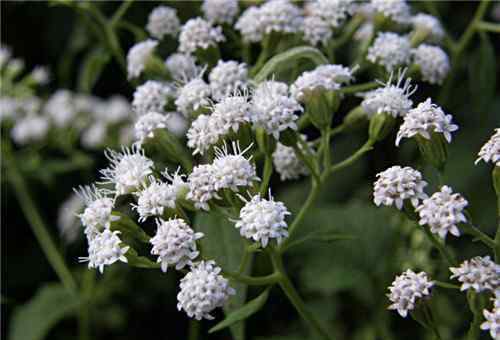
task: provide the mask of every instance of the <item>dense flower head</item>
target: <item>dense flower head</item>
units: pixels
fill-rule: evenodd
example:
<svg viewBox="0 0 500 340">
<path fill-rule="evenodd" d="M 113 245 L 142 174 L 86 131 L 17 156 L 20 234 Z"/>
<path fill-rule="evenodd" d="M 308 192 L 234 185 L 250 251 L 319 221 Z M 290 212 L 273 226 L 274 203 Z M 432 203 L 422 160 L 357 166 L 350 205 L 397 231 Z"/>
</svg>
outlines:
<svg viewBox="0 0 500 340">
<path fill-rule="evenodd" d="M 215 159 L 213 163 L 214 170 L 213 172 L 215 190 L 230 189 L 234 191 L 238 191 L 240 187 L 246 187 L 251 186 L 254 181 L 258 181 L 260 180 L 256 173 L 255 165 L 251 161 L 251 157 L 248 159 L 243 156 L 253 145 L 248 146 L 246 150 L 241 150 L 238 142 L 233 142 L 232 144 L 233 154 L 229 151 L 226 143 L 225 142 L 222 148 L 215 148 Z"/>
<path fill-rule="evenodd" d="M 394 84 L 393 79 L 394 73 L 391 72 L 389 80 L 381 87 L 363 94 L 364 98 L 361 104 L 363 109 L 370 118 L 375 114 L 386 113 L 394 117 L 400 117 L 405 116 L 412 107 L 413 103 L 410 97 L 416 90 L 416 86 L 414 87 L 411 86 L 411 78 L 404 79 L 405 72 L 399 72 L 397 80 Z"/>
<path fill-rule="evenodd" d="M 175 37 L 179 31 L 180 27 L 180 22 L 177 16 L 177 11 L 171 7 L 165 6 L 158 6 L 151 12 L 148 18 L 148 22 L 146 28 L 150 34 L 154 37 L 158 39 L 162 39 L 165 35 L 169 35 Z"/>
<path fill-rule="evenodd" d="M 162 216 L 167 208 L 175 209 L 177 192 L 174 187 L 167 183 L 160 181 L 154 177 L 150 176 L 147 184 L 144 184 L 142 189 L 134 193 L 137 198 L 137 204 L 132 205 L 139 215 L 139 221 L 141 222 L 145 221 L 148 217 L 157 216 Z"/>
<path fill-rule="evenodd" d="M 165 64 L 167 69 L 170 73 L 174 79 L 178 80 L 187 79 L 191 79 L 195 77 L 200 73 L 201 69 L 200 67 L 196 65 L 196 61 L 194 57 L 190 54 L 178 53 L 173 53 L 166 59 Z"/>
<path fill-rule="evenodd" d="M 184 85 L 178 89 L 178 93 L 177 98 L 175 101 L 178 111 L 182 113 L 185 117 L 189 117 L 192 114 L 206 106 L 210 104 L 209 98 L 211 94 L 211 90 L 210 85 L 205 82 L 201 77 L 196 77 L 188 82 Z"/>
<path fill-rule="evenodd" d="M 266 247 L 271 239 L 276 239 L 278 245 L 284 238 L 288 237 L 287 224 L 285 220 L 286 216 L 290 214 L 285 205 L 281 202 L 274 200 L 269 192 L 269 200 L 265 199 L 259 194 L 255 195 L 248 201 L 240 195 L 241 199 L 245 201 L 244 207 L 240 210 L 239 219 L 235 221 L 235 227 L 240 229 L 240 234 L 244 237 L 260 243 L 262 247 Z"/>
<path fill-rule="evenodd" d="M 493 340 L 496 340 L 500 338 L 500 306 L 496 306 L 490 311 L 486 309 L 483 310 L 483 315 L 485 319 L 485 321 L 479 326 L 483 330 L 489 330 L 490 335 Z"/>
<path fill-rule="evenodd" d="M 62 204 L 58 209 L 57 226 L 61 237 L 66 244 L 70 244 L 77 240 L 80 235 L 81 231 L 81 225 L 78 220 L 78 215 L 82 212 L 85 207 L 85 203 L 79 195 L 73 192 Z"/>
<path fill-rule="evenodd" d="M 451 279 L 456 278 L 461 284 L 461 289 L 462 291 L 470 289 L 480 292 L 487 290 L 493 292 L 500 289 L 500 265 L 492 261 L 489 256 L 482 257 L 478 256 L 464 262 L 458 267 L 451 267 L 450 270 L 452 272 Z"/>
<path fill-rule="evenodd" d="M 15 143 L 22 145 L 30 143 L 39 141 L 45 138 L 49 130 L 49 122 L 45 116 L 37 115 L 28 115 L 18 120 L 15 124 L 11 131 L 11 136 Z"/>
<path fill-rule="evenodd" d="M 216 144 L 220 136 L 224 131 L 221 130 L 220 126 L 217 125 L 215 120 L 210 116 L 202 114 L 197 117 L 193 122 L 187 132 L 187 146 L 193 150 L 193 155 L 200 154 L 204 154 L 212 146 Z"/>
<path fill-rule="evenodd" d="M 191 265 L 193 260 L 199 255 L 199 251 L 197 250 L 196 241 L 205 235 L 199 232 L 195 232 L 188 226 L 184 220 L 177 218 L 173 218 L 168 220 L 156 219 L 157 228 L 156 235 L 149 240 L 153 247 L 150 253 L 158 256 L 157 262 L 161 264 L 161 270 L 166 273 L 169 266 L 175 266 L 175 270 L 180 270 L 187 265 Z"/>
<path fill-rule="evenodd" d="M 498 167 L 500 166 L 500 128 L 497 128 L 491 138 L 483 145 L 478 154 L 478 158 L 475 162 L 476 164 L 482 160 L 487 163 L 490 162 L 494 164 Z"/>
<path fill-rule="evenodd" d="M 136 145 L 131 148 L 122 147 L 122 152 L 118 152 L 108 149 L 105 151 L 105 155 L 111 163 L 108 168 L 101 170 L 102 177 L 105 183 L 114 184 L 116 195 L 123 195 L 134 191 L 142 185 L 150 174 L 152 174 L 154 163 L 150 159 L 145 156 L 144 151 Z"/>
<path fill-rule="evenodd" d="M 133 100 L 132 105 L 134 110 L 137 115 L 143 115 L 152 112 L 164 113 L 164 111 L 169 99 L 174 96 L 174 89 L 170 84 L 158 81 L 149 80 L 137 87 L 133 95 Z"/>
<path fill-rule="evenodd" d="M 192 265 L 189 272 L 180 280 L 180 291 L 177 296 L 178 303 L 177 306 L 178 310 L 184 310 L 188 316 L 197 320 L 206 319 L 210 320 L 214 317 L 210 314 L 216 307 L 222 307 L 228 300 L 230 296 L 235 294 L 235 290 L 229 286 L 229 281 L 221 275 L 221 268 L 216 265 L 214 261 L 201 261 Z"/>
<path fill-rule="evenodd" d="M 382 66 L 389 72 L 393 71 L 396 67 L 407 65 L 411 57 L 411 46 L 408 38 L 392 32 L 379 32 L 375 40 L 372 45 L 368 50 L 367 59 L 371 62 Z"/>
<path fill-rule="evenodd" d="M 238 4 L 238 0 L 204 0 L 202 5 L 202 9 L 205 17 L 209 22 L 224 24 L 224 23 L 231 24 L 238 13 L 239 8 Z"/>
<path fill-rule="evenodd" d="M 154 138 L 155 131 L 161 129 L 166 129 L 168 122 L 169 118 L 169 114 L 164 114 L 156 112 L 149 112 L 149 113 L 139 116 L 134 126 L 135 135 L 138 145 L 142 145 L 147 139 Z"/>
<path fill-rule="evenodd" d="M 260 8 L 260 23 L 263 27 L 264 33 L 269 34 L 273 32 L 286 33 L 294 33 L 299 31 L 302 24 L 303 17 L 300 9 L 288 0 L 270 0 L 262 5 Z"/>
<path fill-rule="evenodd" d="M 396 277 L 389 289 L 390 292 L 387 295 L 392 304 L 387 308 L 391 310 L 396 310 L 402 317 L 406 317 L 410 311 L 414 309 L 418 301 L 418 300 L 430 295 L 430 290 L 434 284 L 433 282 L 429 280 L 428 275 L 424 272 L 416 273 L 409 269 Z"/>
<path fill-rule="evenodd" d="M 98 231 L 110 228 L 111 222 L 118 220 L 120 217 L 112 215 L 115 202 L 113 198 L 109 197 L 110 192 L 107 190 L 98 188 L 94 185 L 81 187 L 75 191 L 84 203 L 85 204 L 85 208 L 82 213 L 77 216 L 81 219 L 82 224 L 85 228 L 86 235 L 90 238 L 98 232 Z"/>
<path fill-rule="evenodd" d="M 457 224 L 468 221 L 467 220 L 463 212 L 468 203 L 459 193 L 453 193 L 451 188 L 447 186 L 443 186 L 439 191 L 435 193 L 430 197 L 423 200 L 421 205 L 419 205 L 416 209 L 420 217 L 419 224 L 422 225 L 429 225 L 431 232 L 437 234 L 442 238 L 445 239 L 448 232 L 453 235 L 458 237 L 460 234 Z"/>
<path fill-rule="evenodd" d="M 410 16 L 410 9 L 406 1 L 407 0 L 371 0 L 370 5 L 372 9 L 375 13 L 383 15 L 384 17 L 392 19 L 394 22 L 404 24 L 409 20 Z"/>
<path fill-rule="evenodd" d="M 317 0 L 308 4 L 307 10 L 309 15 L 313 17 L 320 18 L 326 22 L 330 27 L 336 28 L 340 26 L 345 20 L 349 14 L 352 14 L 356 6 L 355 0 Z"/>
<path fill-rule="evenodd" d="M 405 200 L 410 200 L 413 206 L 417 207 L 421 199 L 427 198 L 424 189 L 427 184 L 427 182 L 423 180 L 420 172 L 409 167 L 393 166 L 378 174 L 377 175 L 377 180 L 374 184 L 374 203 L 378 206 L 382 204 L 388 206 L 394 205 L 401 210 Z"/>
<path fill-rule="evenodd" d="M 251 117 L 252 113 L 251 109 L 251 105 L 248 100 L 248 96 L 246 92 L 234 92 L 233 95 L 225 97 L 219 102 L 213 105 L 211 108 L 212 113 L 209 119 L 213 120 L 219 134 L 228 134 L 230 131 L 237 132 L 242 125 L 251 121 Z"/>
<path fill-rule="evenodd" d="M 148 40 L 143 41 L 136 44 L 128 51 L 127 58 L 127 71 L 129 79 L 136 78 L 140 76 L 144 70 L 149 58 L 153 55 L 155 49 L 158 44 L 158 42 L 149 38 Z"/>
<path fill-rule="evenodd" d="M 215 177 L 216 171 L 215 167 L 211 164 L 204 164 L 194 167 L 188 178 L 188 182 L 189 190 L 186 197 L 187 199 L 192 201 L 197 209 L 202 209 L 208 211 L 210 208 L 208 203 L 212 198 L 219 199 L 221 198 L 217 193 Z"/>
<path fill-rule="evenodd" d="M 293 148 L 282 144 L 278 142 L 275 150 L 272 155 L 274 167 L 276 171 L 280 176 L 281 181 L 297 179 L 302 175 L 308 175 L 309 171 L 307 167 L 297 156 Z M 306 140 L 306 135 L 301 135 L 302 139 Z M 302 144 L 299 143 L 299 148 L 302 148 Z"/>
<path fill-rule="evenodd" d="M 264 35 L 264 27 L 261 23 L 261 8 L 254 6 L 250 6 L 244 11 L 235 24 L 235 28 L 241 33 L 242 37 L 245 42 L 260 42 Z"/>
<path fill-rule="evenodd" d="M 423 80 L 431 84 L 442 84 L 450 70 L 450 63 L 448 55 L 440 47 L 423 44 L 412 50 L 413 63 L 420 67 L 420 71 Z"/>
<path fill-rule="evenodd" d="M 179 38 L 179 51 L 183 53 L 193 53 L 198 49 L 207 49 L 210 47 L 216 47 L 219 42 L 225 41 L 225 38 L 222 32 L 222 28 L 218 26 L 214 27 L 207 21 L 198 17 L 199 18 L 194 18 L 187 21 L 182 28 Z"/>
<path fill-rule="evenodd" d="M 44 106 L 44 112 L 47 113 L 57 127 L 62 128 L 66 127 L 71 124 L 76 116 L 77 112 L 73 103 L 74 96 L 69 90 L 61 89 L 52 94 L 51 96 Z"/>
<path fill-rule="evenodd" d="M 298 102 L 287 94 L 283 93 L 283 89 L 287 89 L 287 85 L 277 82 L 272 81 L 261 83 L 254 92 L 252 100 L 252 121 L 257 127 L 261 127 L 269 134 L 274 136 L 278 140 L 280 133 L 289 128 L 295 130 L 298 128 L 295 122 L 298 118 L 295 112 L 302 112 L 303 109 Z"/>
<path fill-rule="evenodd" d="M 309 16 L 303 19 L 302 31 L 304 36 L 304 40 L 314 46 L 321 44 L 326 45 L 331 38 L 333 34 L 332 28 L 328 22 L 319 17 L 315 16 Z"/>
<path fill-rule="evenodd" d="M 102 274 L 105 266 L 111 265 L 118 261 L 128 263 L 127 259 L 125 255 L 130 248 L 129 246 L 124 246 L 119 236 L 120 232 L 118 231 L 113 231 L 106 229 L 98 233 L 92 238 L 88 238 L 89 245 L 88 250 L 88 257 L 81 257 L 79 262 L 89 262 L 88 267 L 91 268 L 97 268 Z"/>
<path fill-rule="evenodd" d="M 429 36 L 427 40 L 435 42 L 439 42 L 445 35 L 444 30 L 439 19 L 431 15 L 424 13 L 419 13 L 411 18 L 411 23 L 413 26 L 414 30 L 422 30 L 428 32 Z"/>
<path fill-rule="evenodd" d="M 213 96 L 217 101 L 238 90 L 242 90 L 247 87 L 248 75 L 247 65 L 243 63 L 239 63 L 235 61 L 225 61 L 219 60 L 216 66 L 211 71 L 209 74 L 209 81 Z"/>
<path fill-rule="evenodd" d="M 447 142 L 451 142 L 451 132 L 458 130 L 458 126 L 452 123 L 452 116 L 445 114 L 440 107 L 432 103 L 430 97 L 424 102 L 420 103 L 417 107 L 409 111 L 399 129 L 396 140 L 396 145 L 399 145 L 400 140 L 403 138 L 410 138 L 416 135 L 419 135 L 426 139 L 431 139 L 431 133 L 440 133 L 443 135 Z"/>
</svg>

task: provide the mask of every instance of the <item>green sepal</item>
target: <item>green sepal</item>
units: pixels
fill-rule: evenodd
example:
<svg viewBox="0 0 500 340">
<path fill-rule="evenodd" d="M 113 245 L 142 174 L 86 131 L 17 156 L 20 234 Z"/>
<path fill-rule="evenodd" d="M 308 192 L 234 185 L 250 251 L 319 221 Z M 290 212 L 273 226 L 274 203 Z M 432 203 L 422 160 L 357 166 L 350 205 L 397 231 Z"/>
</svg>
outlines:
<svg viewBox="0 0 500 340">
<path fill-rule="evenodd" d="M 145 65 L 144 72 L 147 77 L 147 79 L 170 80 L 172 79 L 172 77 L 165 65 L 163 61 L 155 55 L 151 55 L 148 59 Z"/>
<path fill-rule="evenodd" d="M 306 113 L 309 117 L 310 120 L 315 127 L 321 130 L 330 126 L 334 113 L 338 107 L 340 102 L 338 94 L 335 92 L 331 92 L 329 93 L 322 89 L 320 90 L 308 91 L 305 96 Z"/>
<path fill-rule="evenodd" d="M 373 142 L 382 141 L 390 133 L 393 128 L 395 124 L 395 118 L 391 115 L 387 113 L 377 113 L 370 119 L 369 132 L 369 139 Z"/>
<path fill-rule="evenodd" d="M 367 115 L 366 113 L 361 106 L 358 106 L 353 109 L 344 117 L 343 124 L 346 130 L 354 130 L 364 125 L 368 122 Z"/>
<path fill-rule="evenodd" d="M 431 139 L 427 139 L 423 137 L 418 135 L 415 137 L 421 154 L 425 161 L 440 171 L 443 171 L 447 158 L 447 150 L 448 146 L 444 138 L 441 134 L 435 133 L 431 133 Z"/>
</svg>

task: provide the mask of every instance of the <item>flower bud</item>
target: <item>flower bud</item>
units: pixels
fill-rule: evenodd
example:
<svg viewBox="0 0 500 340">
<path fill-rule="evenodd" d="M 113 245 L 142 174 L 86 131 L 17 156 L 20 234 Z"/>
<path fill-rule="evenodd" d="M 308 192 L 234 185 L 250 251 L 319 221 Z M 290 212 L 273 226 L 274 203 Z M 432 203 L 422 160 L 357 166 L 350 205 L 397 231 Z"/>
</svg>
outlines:
<svg viewBox="0 0 500 340">
<path fill-rule="evenodd" d="M 381 141 L 388 135 L 393 128 L 395 124 L 395 119 L 392 115 L 385 113 L 378 113 L 373 116 L 370 121 L 369 130 L 369 139 L 373 142 Z"/>
<path fill-rule="evenodd" d="M 346 130 L 353 130 L 363 125 L 368 121 L 366 112 L 365 112 L 361 106 L 358 106 L 353 109 L 344 117 L 343 124 Z"/>
<path fill-rule="evenodd" d="M 443 170 L 447 159 L 447 145 L 446 141 L 443 136 L 439 133 L 432 133 L 430 139 L 427 139 L 419 135 L 415 137 L 421 154 L 425 161 L 440 171 Z"/>
<path fill-rule="evenodd" d="M 304 100 L 306 107 L 306 112 L 309 116 L 312 123 L 316 128 L 320 129 L 326 128 L 330 126 L 333 115 L 339 105 L 338 94 L 334 92 L 327 93 L 323 88 L 319 88 L 312 91 L 305 92 Z"/>
</svg>

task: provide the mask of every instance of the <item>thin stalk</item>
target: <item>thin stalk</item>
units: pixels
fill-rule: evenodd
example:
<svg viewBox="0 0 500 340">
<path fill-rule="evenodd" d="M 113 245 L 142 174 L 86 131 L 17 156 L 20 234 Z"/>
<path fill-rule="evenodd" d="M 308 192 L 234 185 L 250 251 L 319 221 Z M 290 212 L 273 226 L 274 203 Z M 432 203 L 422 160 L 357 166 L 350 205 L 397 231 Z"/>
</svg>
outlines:
<svg viewBox="0 0 500 340">
<path fill-rule="evenodd" d="M 272 157 L 270 154 L 266 154 L 265 159 L 264 167 L 261 185 L 259 191 L 261 195 L 265 195 L 267 192 L 269 185 L 270 179 L 272 175 L 273 170 Z"/>
<path fill-rule="evenodd" d="M 481 21 L 476 24 L 477 29 L 484 31 L 495 33 L 500 33 L 500 24 L 493 23 Z"/>
<path fill-rule="evenodd" d="M 424 306 L 424 314 L 432 331 L 438 340 L 441 340 L 442 338 L 440 334 L 431 309 L 429 307 L 427 303 L 425 303 Z"/>
<path fill-rule="evenodd" d="M 491 238 L 480 230 L 470 222 L 464 224 L 462 228 L 464 231 L 464 233 L 472 236 L 476 238 L 490 248 L 494 250 L 496 246 L 496 242 Z"/>
<path fill-rule="evenodd" d="M 197 340 L 199 339 L 200 331 L 201 322 L 196 320 L 191 319 L 189 322 L 188 335 L 187 339 L 190 340 Z"/>
<path fill-rule="evenodd" d="M 81 289 L 81 295 L 83 298 L 83 302 L 81 305 L 79 313 L 79 340 L 91 340 L 90 327 L 90 300 L 95 282 L 95 270 L 84 270 L 83 277 Z"/>
<path fill-rule="evenodd" d="M 475 340 L 479 339 L 480 333 L 480 325 L 483 319 L 482 311 L 483 307 L 483 302 L 480 295 L 475 293 L 474 291 L 470 290 L 467 294 L 467 299 L 469 307 L 473 314 L 473 320 L 471 321 L 469 329 L 467 335 L 467 340 Z"/>
<path fill-rule="evenodd" d="M 280 273 L 276 272 L 265 276 L 254 277 L 226 271 L 222 273 L 229 278 L 248 285 L 257 285 L 255 286 L 264 285 L 272 285 L 279 282 L 281 277 Z"/>
<path fill-rule="evenodd" d="M 314 162 L 312 161 L 311 157 L 306 156 L 302 150 L 298 145 L 299 144 L 294 144 L 293 148 L 297 156 L 308 168 L 312 175 L 314 179 L 314 180 L 318 181 L 320 180 L 320 176 Z"/>
<path fill-rule="evenodd" d="M 460 290 L 460 286 L 453 284 L 445 282 L 439 281 L 434 280 L 433 283 L 434 281 L 435 286 L 447 289 L 455 289 Z"/>
<path fill-rule="evenodd" d="M 337 91 L 344 94 L 349 94 L 366 91 L 374 89 L 381 86 L 378 82 L 373 81 L 371 82 L 370 82 L 359 84 L 344 87 Z"/>
<path fill-rule="evenodd" d="M 434 246 L 436 248 L 437 248 L 441 255 L 447 262 L 450 266 L 454 266 L 456 263 L 453 257 L 448 250 L 443 244 L 442 242 L 438 240 L 434 234 L 427 227 L 423 227 L 423 229 L 427 237 L 431 242 Z"/>
<path fill-rule="evenodd" d="M 326 169 L 330 167 L 331 163 L 331 159 L 330 140 L 330 136 L 331 136 L 329 127 L 321 132 L 322 144 L 323 165 L 323 168 Z"/>
<path fill-rule="evenodd" d="M 118 8 L 113 15 L 110 20 L 110 25 L 113 27 L 118 23 L 128 10 L 132 4 L 134 0 L 125 0 Z"/>
<path fill-rule="evenodd" d="M 357 151 L 352 155 L 343 161 L 334 165 L 333 165 L 328 169 L 325 172 L 322 177 L 326 177 L 333 173 L 353 164 L 367 152 L 373 149 L 373 142 L 369 140 Z"/>
</svg>

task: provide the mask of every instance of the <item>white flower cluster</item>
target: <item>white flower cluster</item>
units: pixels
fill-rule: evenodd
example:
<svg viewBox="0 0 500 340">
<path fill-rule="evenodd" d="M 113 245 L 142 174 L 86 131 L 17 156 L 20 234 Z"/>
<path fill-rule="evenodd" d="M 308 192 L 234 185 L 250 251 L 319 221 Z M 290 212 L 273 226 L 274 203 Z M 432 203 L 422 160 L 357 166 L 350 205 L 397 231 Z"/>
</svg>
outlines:
<svg viewBox="0 0 500 340">
<path fill-rule="evenodd" d="M 437 42 L 441 41 L 445 34 L 444 30 L 439 19 L 431 15 L 423 13 L 419 13 L 411 18 L 411 23 L 415 31 L 421 30 L 426 32 L 430 36 L 426 40 L 433 42 Z"/>
<path fill-rule="evenodd" d="M 161 39 L 167 35 L 174 37 L 176 36 L 180 29 L 180 22 L 175 9 L 165 6 L 158 6 L 150 13 L 146 27 L 148 31 L 154 38 Z"/>
<path fill-rule="evenodd" d="M 457 224 L 466 222 L 467 220 L 463 212 L 468 203 L 459 193 L 453 193 L 451 188 L 447 186 L 443 186 L 440 191 L 435 193 L 430 197 L 423 200 L 421 205 L 416 208 L 420 218 L 419 223 L 421 225 L 429 225 L 431 232 L 439 235 L 442 239 L 446 238 L 447 232 L 458 237 L 460 234 Z"/>
<path fill-rule="evenodd" d="M 393 166 L 382 172 L 377 175 L 377 180 L 374 184 L 374 203 L 378 206 L 382 204 L 388 206 L 394 205 L 401 210 L 405 200 L 410 200 L 410 201 L 414 207 L 418 207 L 420 200 L 428 198 L 424 191 L 425 186 L 427 186 L 427 182 L 423 180 L 420 172 L 409 167 Z"/>
<path fill-rule="evenodd" d="M 139 222 L 145 221 L 148 217 L 157 216 L 162 216 L 164 212 L 167 208 L 175 209 L 176 204 L 177 192 L 176 187 L 170 184 L 161 181 L 152 176 L 148 177 L 148 184 L 144 184 L 142 190 L 135 192 L 134 195 L 137 196 L 137 205 L 132 205 L 134 209 L 136 209 L 139 215 Z"/>
<path fill-rule="evenodd" d="M 400 127 L 396 139 L 396 145 L 399 145 L 402 138 L 411 138 L 416 135 L 421 136 L 426 139 L 431 139 L 431 133 L 441 133 L 448 143 L 451 142 L 451 132 L 458 130 L 458 126 L 452 123 L 452 116 L 445 114 L 440 107 L 432 103 L 430 97 L 424 102 L 420 103 L 417 107 L 411 110 L 405 115 L 403 124 Z"/>
<path fill-rule="evenodd" d="M 112 214 L 114 203 L 114 199 L 109 196 L 110 192 L 106 190 L 100 189 L 94 185 L 92 186 L 88 186 L 82 187 L 76 192 L 85 204 L 85 208 L 82 213 L 78 215 L 85 229 L 85 234 L 89 237 L 105 229 L 109 229 L 112 222 L 116 221 L 120 218 Z"/>
<path fill-rule="evenodd" d="M 497 128 L 491 138 L 483 145 L 478 154 L 478 158 L 475 162 L 476 164 L 482 160 L 487 163 L 491 162 L 498 167 L 500 166 L 500 128 Z"/>
<path fill-rule="evenodd" d="M 461 291 L 472 289 L 477 292 L 487 291 L 491 291 L 493 292 L 500 289 L 500 265 L 492 261 L 489 256 L 482 257 L 478 256 L 464 262 L 458 267 L 451 267 L 450 270 L 452 272 L 451 279 L 456 278 L 461 284 Z"/>
<path fill-rule="evenodd" d="M 119 236 L 120 232 L 118 231 L 113 231 L 106 229 L 102 232 L 97 234 L 93 237 L 88 239 L 89 243 L 88 252 L 88 257 L 81 257 L 80 262 L 88 262 L 88 268 L 97 268 L 102 274 L 105 266 L 111 265 L 118 261 L 127 263 L 128 261 L 125 255 L 130 248 L 129 246 L 124 246 Z"/>
<path fill-rule="evenodd" d="M 302 29 L 304 36 L 304 40 L 314 46 L 319 44 L 326 45 L 333 35 L 333 32 L 330 24 L 321 18 L 316 16 L 309 16 L 304 18 L 303 22 Z"/>
<path fill-rule="evenodd" d="M 387 295 L 392 304 L 387 308 L 391 310 L 396 310 L 403 317 L 407 317 L 408 313 L 412 311 L 418 302 L 418 300 L 430 295 L 430 289 L 433 287 L 434 283 L 428 279 L 428 275 L 424 272 L 416 273 L 409 269 L 396 277 L 389 289 L 390 293 Z"/>
<path fill-rule="evenodd" d="M 182 28 L 179 37 L 179 51 L 183 53 L 187 53 L 191 54 L 195 52 L 199 49 L 205 50 L 211 47 L 216 47 L 219 42 L 225 41 L 225 38 L 222 32 L 222 27 L 213 27 L 211 23 L 201 18 L 195 18 L 187 21 Z"/>
<path fill-rule="evenodd" d="M 439 47 L 423 44 L 412 50 L 413 61 L 419 68 L 423 80 L 431 84 L 437 84 L 441 85 L 448 74 L 450 70 L 450 63 L 448 55 Z"/>
<path fill-rule="evenodd" d="M 249 202 L 242 196 L 239 197 L 246 202 L 244 206 L 240 211 L 239 219 L 235 221 L 235 227 L 240 229 L 240 234 L 244 237 L 260 243 L 262 247 L 266 247 L 271 239 L 276 239 L 278 245 L 284 238 L 288 237 L 287 224 L 285 220 L 286 216 L 290 214 L 285 205 L 281 202 L 274 200 L 269 192 L 269 200 L 262 198 L 260 194 L 253 196 Z"/>
<path fill-rule="evenodd" d="M 238 4 L 238 0 L 204 0 L 202 6 L 202 10 L 206 19 L 211 22 L 215 23 L 224 24 L 231 24 L 238 13 L 239 8 Z"/>
<path fill-rule="evenodd" d="M 233 61 L 225 61 L 219 60 L 216 66 L 211 71 L 209 75 L 209 80 L 213 98 L 217 100 L 220 100 L 224 98 L 238 90 L 243 90 L 247 87 L 248 77 L 248 72 L 246 64 Z"/>
<path fill-rule="evenodd" d="M 373 44 L 368 51 L 367 58 L 370 62 L 381 65 L 389 72 L 393 71 L 396 67 L 405 66 L 408 64 L 411 58 L 411 46 L 408 38 L 392 32 L 379 32 Z"/>
<path fill-rule="evenodd" d="M 500 292 L 496 292 L 496 296 L 494 300 L 494 308 L 490 311 L 486 309 L 483 310 L 483 313 L 485 320 L 480 327 L 483 330 L 489 330 L 492 339 L 496 340 L 500 338 Z"/>
<path fill-rule="evenodd" d="M 165 64 L 167 69 L 174 79 L 178 80 L 187 79 L 192 79 L 196 77 L 201 72 L 201 68 L 196 65 L 196 61 L 194 57 L 189 54 L 177 53 L 173 53 L 166 59 Z"/>
<path fill-rule="evenodd" d="M 158 42 L 152 39 L 148 39 L 135 45 L 128 51 L 127 58 L 127 70 L 129 79 L 136 78 L 140 76 L 143 72 L 149 59 L 153 54 Z"/>
<path fill-rule="evenodd" d="M 356 2 L 353 0 L 315 0 L 317 1 L 310 2 L 307 7 L 307 11 L 309 16 L 314 18 L 318 18 L 322 20 L 330 26 L 330 27 L 335 28 L 339 27 L 347 18 L 351 14 L 355 12 L 356 6 Z"/>
<path fill-rule="evenodd" d="M 70 244 L 76 241 L 80 235 L 81 231 L 80 229 L 81 225 L 78 221 L 78 216 L 83 210 L 85 206 L 85 202 L 81 198 L 80 196 L 73 192 L 62 204 L 58 209 L 57 226 L 61 237 L 66 244 Z"/>
<path fill-rule="evenodd" d="M 278 142 L 275 150 L 272 155 L 273 160 L 273 164 L 276 171 L 280 176 L 281 181 L 291 180 L 296 179 L 303 175 L 308 175 L 309 171 L 307 167 L 297 156 L 293 148 L 284 145 Z M 306 135 L 301 135 L 301 137 L 305 142 L 306 138 Z M 299 143 L 299 148 L 302 148 L 302 144 Z"/>
<path fill-rule="evenodd" d="M 209 105 L 210 103 L 209 98 L 210 100 L 211 90 L 210 85 L 205 82 L 200 76 L 194 78 L 178 89 L 177 94 L 177 99 L 174 101 L 178 111 L 182 113 L 185 117 L 189 117 L 194 114 L 201 109 Z"/>
<path fill-rule="evenodd" d="M 371 0 L 369 6 L 370 4 L 370 10 L 374 12 L 374 14 L 380 14 L 387 18 L 392 20 L 397 23 L 403 24 L 407 22 L 410 18 L 410 9 L 406 1 L 407 0 Z"/>
<path fill-rule="evenodd" d="M 149 80 L 137 87 L 133 95 L 132 105 L 135 112 L 138 116 L 147 114 L 151 112 L 164 113 L 169 99 L 174 97 L 174 90 L 170 84 L 158 81 Z"/>
<path fill-rule="evenodd" d="M 168 126 L 169 114 L 163 114 L 156 112 L 150 112 L 138 117 L 134 127 L 135 135 L 137 142 L 139 146 L 141 145 L 148 139 L 154 138 L 155 131 L 159 129 L 166 129 Z"/>
</svg>

